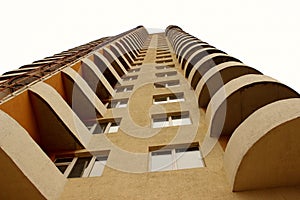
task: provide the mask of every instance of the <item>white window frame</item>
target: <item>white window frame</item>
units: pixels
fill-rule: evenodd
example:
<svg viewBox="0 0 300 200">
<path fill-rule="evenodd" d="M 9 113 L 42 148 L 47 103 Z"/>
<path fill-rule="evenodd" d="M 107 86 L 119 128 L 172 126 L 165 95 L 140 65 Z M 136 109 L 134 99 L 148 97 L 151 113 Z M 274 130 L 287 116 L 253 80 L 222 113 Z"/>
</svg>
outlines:
<svg viewBox="0 0 300 200">
<path fill-rule="evenodd" d="M 178 93 L 174 94 L 170 94 L 162 96 L 153 96 L 153 104 L 164 104 L 168 103 L 181 102 L 185 101 L 183 93 Z M 161 98 L 166 98 L 166 100 L 158 101 L 157 100 L 161 99 L 159 98 L 163 99 Z M 177 98 L 172 98 L 172 97 L 176 97 Z"/>
<path fill-rule="evenodd" d="M 129 85 L 127 86 L 122 86 L 115 89 L 116 94 L 117 93 L 126 92 L 131 92 L 133 89 L 133 85 Z"/>
<path fill-rule="evenodd" d="M 164 88 L 179 87 L 180 85 L 180 81 L 178 80 L 170 80 L 172 81 L 160 82 L 154 83 L 154 87 L 157 88 Z"/>
<path fill-rule="evenodd" d="M 171 71 L 169 72 L 156 73 L 155 75 L 157 75 L 155 76 L 159 78 L 166 77 L 176 76 L 177 74 L 177 72 L 175 71 Z"/>
<path fill-rule="evenodd" d="M 148 164 L 149 170 L 147 170 L 151 172 L 164 171 L 177 170 L 184 169 L 197 168 L 201 168 L 206 166 L 202 155 L 198 145 L 194 147 L 190 147 L 186 148 L 178 146 L 178 147 L 167 148 L 159 150 L 149 152 L 149 166 Z M 164 155 L 170 155 L 167 157 L 163 159 L 169 159 L 169 163 L 158 168 L 153 168 L 153 159 L 154 155 L 152 154 L 162 153 L 164 152 L 170 152 L 170 154 L 161 154 Z M 191 157 L 188 152 L 192 152 L 194 153 L 193 157 L 196 157 L 196 164 L 194 159 L 189 163 L 185 164 L 189 166 L 180 166 L 180 159 L 187 158 Z M 176 152 L 179 150 L 183 150 L 183 153 L 179 152 Z M 197 148 L 197 150 L 190 150 L 194 148 Z M 184 152 L 185 153 L 187 154 L 185 156 Z"/>
<path fill-rule="evenodd" d="M 152 118 L 152 128 L 163 128 L 172 126 L 176 126 L 191 125 L 192 123 L 192 121 L 190 117 L 188 112 L 184 112 L 180 114 L 176 113 L 177 114 L 168 114 L 160 116 L 158 115 L 153 115 Z M 162 121 L 159 121 L 160 120 Z"/>
<path fill-rule="evenodd" d="M 132 76 L 127 76 L 123 78 L 123 81 L 129 81 L 136 80 L 138 76 L 136 75 Z"/>
<path fill-rule="evenodd" d="M 121 120 L 120 118 L 118 119 L 114 119 L 103 122 L 97 122 L 92 125 L 87 127 L 89 129 L 90 133 L 95 134 L 99 134 L 114 133 L 118 132 L 118 131 L 120 127 Z M 97 125 L 101 125 L 99 124 L 105 124 L 105 129 L 101 132 L 95 132 Z M 115 124 L 117 125 L 114 125 Z"/>
<path fill-rule="evenodd" d="M 126 108 L 128 104 L 128 99 L 115 99 L 117 100 L 112 100 L 110 104 L 110 108 Z"/>
<path fill-rule="evenodd" d="M 60 166 L 68 165 L 65 171 L 61 173 L 67 178 L 76 164 L 76 161 L 80 158 L 91 158 L 88 165 L 86 167 L 83 171 L 82 175 L 79 177 L 75 177 L 78 178 L 89 177 L 98 176 L 102 176 L 103 172 L 107 162 L 109 155 L 109 151 L 103 151 L 105 152 L 97 153 L 96 155 L 72 157 L 68 156 L 64 157 L 57 157 L 54 163 L 57 167 Z M 103 166 L 99 168 L 99 165 L 98 167 L 99 173 L 100 174 L 96 175 L 91 174 L 93 170 L 94 168 L 95 170 L 95 164 L 98 162 Z M 70 158 L 73 160 L 70 162 L 65 162 L 57 163 L 55 162 L 59 159 L 63 159 L 64 158 Z M 98 161 L 96 160 L 99 158 L 104 159 L 100 161 Z"/>
</svg>

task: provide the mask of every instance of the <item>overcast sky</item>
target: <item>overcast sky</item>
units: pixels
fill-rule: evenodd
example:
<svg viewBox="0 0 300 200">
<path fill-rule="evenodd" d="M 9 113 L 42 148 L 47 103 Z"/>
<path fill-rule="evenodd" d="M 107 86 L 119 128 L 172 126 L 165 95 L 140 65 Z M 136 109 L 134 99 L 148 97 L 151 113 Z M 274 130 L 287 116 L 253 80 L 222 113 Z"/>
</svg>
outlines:
<svg viewBox="0 0 300 200">
<path fill-rule="evenodd" d="M 140 0 L 114 1 L 87 0 L 83 1 L 59 0 L 46 1 L 40 0 L 12 0 L 0 2 L 0 21 L 1 26 L 0 49 L 1 53 L 0 66 L 0 74 L 37 60 L 102 37 L 115 35 L 142 24 L 147 28 L 157 28 L 164 29 L 171 24 L 178 25 L 185 31 L 241 60 L 246 64 L 259 70 L 266 75 L 273 77 L 300 92 L 299 68 L 300 50 L 300 0 L 278 0 L 190 0 L 181 1 L 171 0 L 160 0 L 144 1 Z"/>
</svg>

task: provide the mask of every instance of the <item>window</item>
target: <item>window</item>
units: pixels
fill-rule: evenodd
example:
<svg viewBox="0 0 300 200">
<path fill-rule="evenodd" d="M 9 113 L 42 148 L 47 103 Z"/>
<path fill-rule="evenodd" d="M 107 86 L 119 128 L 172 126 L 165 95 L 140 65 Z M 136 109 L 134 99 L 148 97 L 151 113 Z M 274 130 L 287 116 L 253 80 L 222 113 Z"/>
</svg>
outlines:
<svg viewBox="0 0 300 200">
<path fill-rule="evenodd" d="M 167 147 L 162 148 L 157 150 L 151 151 L 151 147 L 150 149 L 150 153 L 149 168 L 150 171 L 164 171 L 182 169 L 205 167 L 205 164 L 202 157 L 199 149 L 199 145 L 195 143 L 194 143 L 189 146 L 183 145 L 178 145 Z"/>
<path fill-rule="evenodd" d="M 127 72 L 132 73 L 133 73 L 141 71 L 140 70 L 140 68 L 134 68 L 136 69 L 132 69 Z"/>
<path fill-rule="evenodd" d="M 128 99 L 120 99 L 116 100 L 113 100 L 109 103 L 108 108 L 123 108 L 127 107 L 128 101 Z"/>
<path fill-rule="evenodd" d="M 120 126 L 121 119 L 120 118 L 118 119 L 107 119 L 99 121 L 89 126 L 88 127 L 89 131 L 93 134 L 109 133 L 113 133 L 118 132 L 118 130 Z"/>
<path fill-rule="evenodd" d="M 54 162 L 57 167 L 64 175 L 65 176 L 69 178 L 88 177 L 101 176 L 102 174 L 108 158 L 109 151 L 106 151 L 99 153 L 96 155 L 83 156 L 75 157 L 58 157 Z"/>
<path fill-rule="evenodd" d="M 129 81 L 136 80 L 138 76 L 137 75 L 135 76 L 127 76 L 123 78 L 123 81 Z"/>
<path fill-rule="evenodd" d="M 172 94 L 160 95 L 153 96 L 153 103 L 156 104 L 163 104 L 167 103 L 180 102 L 184 101 L 184 94 L 182 93 L 177 93 L 173 94 L 172 92 Z"/>
<path fill-rule="evenodd" d="M 170 81 L 167 81 L 154 83 L 155 88 L 166 88 L 175 87 L 179 86 L 179 82 L 180 84 L 179 80 L 174 80 Z"/>
<path fill-rule="evenodd" d="M 189 116 L 189 112 L 183 112 L 181 113 L 162 114 L 154 115 L 152 115 L 152 128 L 162 128 L 166 127 L 175 126 L 189 125 L 191 124 L 191 120 Z"/>
<path fill-rule="evenodd" d="M 158 77 L 166 77 L 173 76 L 177 75 L 177 72 L 176 71 L 172 71 L 170 72 L 156 73 L 155 75 Z"/>
<path fill-rule="evenodd" d="M 116 88 L 115 90 L 117 93 L 124 92 L 129 92 L 133 90 L 133 86 L 131 85 L 127 86 L 121 86 Z"/>
<path fill-rule="evenodd" d="M 173 67 L 175 67 L 175 65 L 164 65 L 162 66 L 156 66 L 156 69 L 160 70 L 163 69 L 169 69 Z"/>
</svg>

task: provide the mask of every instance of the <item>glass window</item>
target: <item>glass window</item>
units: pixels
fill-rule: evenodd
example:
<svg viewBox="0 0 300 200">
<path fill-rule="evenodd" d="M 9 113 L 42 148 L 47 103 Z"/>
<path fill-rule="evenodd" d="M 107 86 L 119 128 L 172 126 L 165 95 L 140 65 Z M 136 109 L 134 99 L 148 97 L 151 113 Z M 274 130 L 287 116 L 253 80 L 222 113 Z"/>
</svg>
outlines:
<svg viewBox="0 0 300 200">
<path fill-rule="evenodd" d="M 103 152 L 98 155 L 92 156 L 67 157 L 68 158 L 57 158 L 54 162 L 58 169 L 63 173 L 65 177 L 72 178 L 86 177 L 101 176 L 102 174 L 107 161 L 109 152 L 107 151 L 108 152 Z M 69 163 L 66 165 L 62 165 L 62 163 Z"/>
<path fill-rule="evenodd" d="M 180 113 L 168 113 L 166 117 L 161 117 L 161 115 L 152 115 L 152 128 L 160 128 L 172 126 L 177 126 L 188 125 L 192 124 L 192 122 L 189 116 L 189 113 L 187 112 L 184 112 Z"/>
<path fill-rule="evenodd" d="M 197 146 L 185 148 L 181 147 L 183 145 L 178 145 L 179 147 L 173 147 L 168 149 L 154 151 L 150 152 L 150 162 L 149 160 L 150 166 L 150 171 L 165 171 L 170 170 L 185 169 L 194 168 L 205 167 L 205 164 L 201 155 L 198 145 Z"/>
</svg>

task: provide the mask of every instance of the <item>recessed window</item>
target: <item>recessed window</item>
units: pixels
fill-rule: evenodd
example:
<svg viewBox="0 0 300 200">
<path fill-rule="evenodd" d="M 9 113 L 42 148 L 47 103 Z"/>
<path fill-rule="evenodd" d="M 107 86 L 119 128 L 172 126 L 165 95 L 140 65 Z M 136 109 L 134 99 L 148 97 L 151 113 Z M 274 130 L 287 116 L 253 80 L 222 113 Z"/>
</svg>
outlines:
<svg viewBox="0 0 300 200">
<path fill-rule="evenodd" d="M 152 115 L 152 128 L 162 128 L 166 127 L 175 126 L 189 125 L 192 123 L 190 118 L 189 116 L 189 112 L 182 112 L 180 113 L 174 113 L 162 114 Z"/>
<path fill-rule="evenodd" d="M 127 107 L 128 101 L 128 99 L 115 99 L 117 100 L 113 100 L 109 103 L 108 108 L 123 108 Z"/>
<path fill-rule="evenodd" d="M 115 90 L 117 93 L 124 92 L 131 92 L 133 89 L 133 85 L 128 85 L 130 86 L 120 86 L 115 89 Z"/>
<path fill-rule="evenodd" d="M 182 93 L 170 93 L 172 94 L 161 95 L 157 95 L 153 96 L 153 103 L 156 104 L 163 104 L 167 103 L 180 102 L 184 101 L 184 94 Z"/>
<path fill-rule="evenodd" d="M 111 133 L 113 133 L 118 132 L 120 125 L 121 119 L 119 118 L 117 119 L 109 119 L 101 120 L 89 126 L 88 127 L 89 131 L 93 134 Z"/>
<path fill-rule="evenodd" d="M 179 80 L 173 80 L 169 81 L 166 81 L 154 83 L 155 88 L 164 88 L 175 87 L 179 86 L 179 82 L 180 84 Z"/>
<path fill-rule="evenodd" d="M 71 157 L 73 156 L 65 157 L 58 157 L 54 162 L 58 169 L 63 173 L 65 177 L 71 178 L 88 177 L 101 176 L 102 174 L 108 158 L 109 152 L 110 151 L 106 151 L 104 152 L 98 153 L 95 155 L 83 156 Z"/>
<path fill-rule="evenodd" d="M 135 76 L 127 76 L 123 78 L 123 81 L 129 81 L 136 80 L 138 76 L 137 75 Z"/>
<path fill-rule="evenodd" d="M 164 60 L 166 59 L 162 60 L 157 60 L 156 63 L 164 63 L 173 62 L 173 60 L 171 59 Z"/>
<path fill-rule="evenodd" d="M 169 69 L 175 66 L 169 65 L 164 65 L 162 66 L 156 66 L 156 69 L 162 70 L 163 69 Z"/>
<path fill-rule="evenodd" d="M 205 167 L 205 164 L 201 155 L 198 145 L 193 144 L 190 146 L 186 147 L 183 145 L 173 145 L 169 147 L 163 147 L 162 149 L 151 151 L 151 148 L 150 151 L 149 170 L 152 171 L 163 171 L 174 170 L 183 169 L 196 168 Z"/>
<path fill-rule="evenodd" d="M 132 73 L 133 73 L 141 71 L 140 70 L 140 68 L 134 68 L 136 69 L 132 69 L 127 72 Z"/>
<path fill-rule="evenodd" d="M 177 75 L 177 72 L 176 71 L 172 71 L 170 72 L 156 73 L 155 75 L 158 77 L 166 77 L 173 76 Z"/>
</svg>

